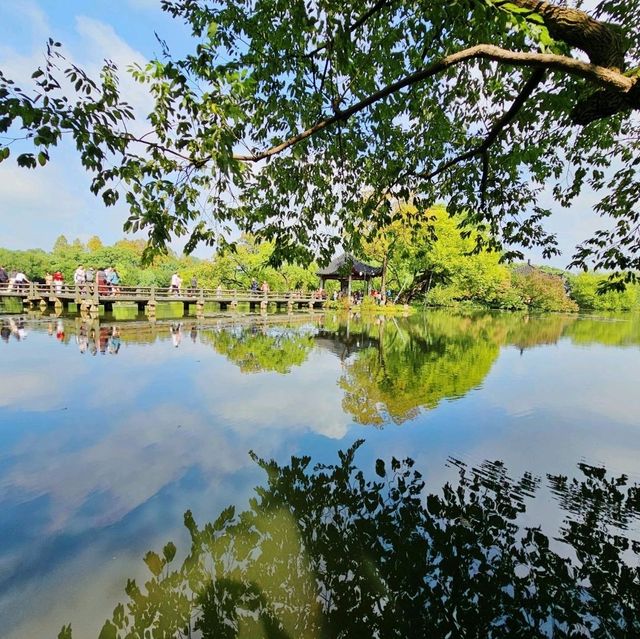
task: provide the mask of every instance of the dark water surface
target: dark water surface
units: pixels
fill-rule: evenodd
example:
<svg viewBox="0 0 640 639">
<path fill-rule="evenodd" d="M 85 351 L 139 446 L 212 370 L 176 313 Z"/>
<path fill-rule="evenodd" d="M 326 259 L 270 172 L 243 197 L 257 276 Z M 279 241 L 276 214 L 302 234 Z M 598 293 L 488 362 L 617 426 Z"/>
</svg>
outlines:
<svg viewBox="0 0 640 639">
<path fill-rule="evenodd" d="M 0 346 L 0 618 L 4 637 L 55 637 L 63 623 L 73 623 L 75 637 L 95 636 L 123 594 L 127 577 L 145 578 L 148 573 L 140 557 L 172 538 L 183 552 L 189 542 L 181 520 L 189 507 L 198 521 L 212 520 L 229 503 L 245 507 L 255 485 L 264 484 L 264 474 L 247 453 L 284 463 L 293 455 L 311 455 L 314 461 L 331 462 L 357 439 L 366 439 L 356 455 L 359 467 L 373 469 L 376 458 L 413 458 L 432 492 L 452 477 L 459 465 L 480 467 L 485 460 L 501 460 L 514 478 L 526 471 L 543 478 L 547 473 L 579 476 L 578 463 L 605 466 L 610 473 L 640 480 L 640 316 L 527 316 L 512 314 L 455 314 L 435 312 L 404 318 L 341 319 L 330 315 L 235 324 L 229 320 L 119 321 L 104 318 L 97 322 L 0 316 L 3 330 Z M 543 489 L 532 502 L 527 517 L 553 530 L 564 517 L 553 489 Z M 626 535 L 638 539 L 638 521 L 626 522 Z"/>
</svg>

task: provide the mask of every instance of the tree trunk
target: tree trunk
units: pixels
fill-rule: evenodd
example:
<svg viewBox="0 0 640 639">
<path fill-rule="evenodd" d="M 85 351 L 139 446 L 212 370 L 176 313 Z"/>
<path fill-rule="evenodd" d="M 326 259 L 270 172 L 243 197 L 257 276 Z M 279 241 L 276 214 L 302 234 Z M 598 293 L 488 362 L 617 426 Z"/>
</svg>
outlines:
<svg viewBox="0 0 640 639">
<path fill-rule="evenodd" d="M 386 285 L 387 273 L 388 257 L 386 252 L 383 259 L 381 282 L 381 296 L 382 304 L 386 304 Z"/>
<path fill-rule="evenodd" d="M 542 18 L 552 38 L 564 42 L 585 52 L 593 64 L 620 71 L 625 69 L 625 56 L 628 46 L 622 30 L 619 26 L 595 20 L 584 11 L 568 7 L 560 6 L 541 0 L 509 0 L 509 2 L 538 15 Z M 499 6 L 506 3 L 502 0 L 498 0 L 495 4 Z"/>
</svg>

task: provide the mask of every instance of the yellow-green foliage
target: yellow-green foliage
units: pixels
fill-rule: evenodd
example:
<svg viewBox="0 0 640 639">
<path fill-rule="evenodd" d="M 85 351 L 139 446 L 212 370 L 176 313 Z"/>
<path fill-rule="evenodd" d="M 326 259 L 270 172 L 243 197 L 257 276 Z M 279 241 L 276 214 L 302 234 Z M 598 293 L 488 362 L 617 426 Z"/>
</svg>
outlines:
<svg viewBox="0 0 640 639">
<path fill-rule="evenodd" d="M 513 285 L 529 309 L 540 311 L 573 312 L 578 311 L 578 306 L 568 295 L 565 289 L 565 284 L 562 278 L 556 275 L 548 274 L 538 269 L 533 269 L 530 273 L 523 275 L 513 273 Z"/>
<path fill-rule="evenodd" d="M 201 340 L 211 344 L 216 351 L 238 366 L 245 373 L 269 372 L 288 373 L 292 367 L 301 365 L 306 359 L 314 343 L 313 336 L 293 330 L 285 331 L 279 327 L 271 330 L 254 327 L 244 327 L 233 331 L 204 331 L 201 335 Z"/>
<path fill-rule="evenodd" d="M 601 274 L 587 273 L 582 273 L 570 278 L 571 295 L 581 309 L 594 310 L 617 311 L 640 309 L 640 284 L 629 284 L 624 292 L 611 290 L 599 293 L 598 288 L 607 282 L 607 277 Z"/>
</svg>

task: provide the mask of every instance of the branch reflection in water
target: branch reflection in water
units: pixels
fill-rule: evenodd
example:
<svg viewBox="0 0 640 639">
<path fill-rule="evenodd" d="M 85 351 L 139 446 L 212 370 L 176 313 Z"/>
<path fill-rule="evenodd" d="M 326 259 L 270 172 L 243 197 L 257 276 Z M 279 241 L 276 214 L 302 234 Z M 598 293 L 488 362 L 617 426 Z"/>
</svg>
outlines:
<svg viewBox="0 0 640 639">
<path fill-rule="evenodd" d="M 203 638 L 285 637 L 608 637 L 639 636 L 640 622 L 637 612 L 640 599 L 639 543 L 624 536 L 624 525 L 640 514 L 640 491 L 624 477 L 609 478 L 605 470 L 581 464 L 583 479 L 550 476 L 546 479 L 567 514 L 559 531 L 551 539 L 541 528 L 522 525 L 520 521 L 542 481 L 528 474 L 513 481 L 501 462 L 486 463 L 475 470 L 452 458 L 449 463 L 458 470 L 458 480 L 430 494 L 411 460 L 377 461 L 370 478 L 354 464 L 360 441 L 339 455 L 338 464 L 311 466 L 310 457 L 293 457 L 287 466 L 253 458 L 267 474 L 267 486 L 257 488 L 248 510 L 237 514 L 230 506 L 214 522 L 198 527 L 189 511 L 184 518 L 193 543 L 182 565 L 174 568 L 176 548 L 169 542 L 159 554 L 149 551 L 144 559 L 152 575 L 143 587 L 130 580 L 126 585 L 127 603 L 118 605 L 99 637 L 170 637 L 200 633 Z M 60 632 L 60 639 L 72 637 L 69 625 Z"/>
</svg>

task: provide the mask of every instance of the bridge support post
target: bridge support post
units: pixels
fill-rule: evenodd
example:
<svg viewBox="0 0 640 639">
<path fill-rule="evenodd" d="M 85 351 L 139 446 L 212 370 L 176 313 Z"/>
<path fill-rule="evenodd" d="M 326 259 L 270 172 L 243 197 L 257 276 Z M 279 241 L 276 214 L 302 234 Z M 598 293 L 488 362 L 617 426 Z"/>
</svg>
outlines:
<svg viewBox="0 0 640 639">
<path fill-rule="evenodd" d="M 257 306 L 257 302 L 251 301 L 249 303 L 250 311 L 253 312 L 256 310 Z"/>
<path fill-rule="evenodd" d="M 146 307 L 147 306 L 146 302 L 142 301 L 138 301 L 137 303 L 137 307 L 138 313 L 145 313 Z"/>
<path fill-rule="evenodd" d="M 188 317 L 191 304 L 192 303 L 188 301 L 184 301 L 183 304 L 183 315 Z"/>
<path fill-rule="evenodd" d="M 204 315 L 204 305 L 205 307 L 204 292 L 202 288 L 201 288 L 199 292 L 198 301 L 197 299 L 196 308 L 196 317 L 200 317 Z"/>
<path fill-rule="evenodd" d="M 155 321 L 156 317 L 156 309 L 155 290 L 155 286 L 152 286 L 150 290 L 150 296 L 145 309 L 148 317 L 150 321 Z"/>
</svg>

